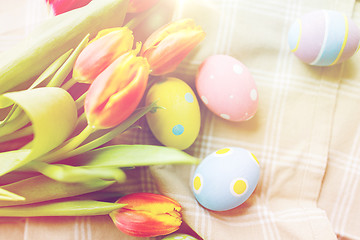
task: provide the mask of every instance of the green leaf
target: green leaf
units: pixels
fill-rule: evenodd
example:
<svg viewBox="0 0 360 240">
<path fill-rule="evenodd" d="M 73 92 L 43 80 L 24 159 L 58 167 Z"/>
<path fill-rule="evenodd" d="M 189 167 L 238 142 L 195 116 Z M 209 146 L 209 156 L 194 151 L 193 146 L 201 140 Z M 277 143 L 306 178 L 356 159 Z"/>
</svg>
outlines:
<svg viewBox="0 0 360 240">
<path fill-rule="evenodd" d="M 87 182 L 96 179 L 100 179 L 114 181 L 121 183 L 126 180 L 126 175 L 121 169 L 113 167 L 95 167 L 91 168 L 79 166 L 78 167 L 61 164 L 49 164 L 42 162 L 36 162 L 36 164 L 32 164 L 35 170 L 50 178 L 51 178 L 57 181 L 72 183 L 81 182 Z"/>
<path fill-rule="evenodd" d="M 76 48 L 69 58 L 67 58 L 65 62 L 55 74 L 48 84 L 47 86 L 50 87 L 56 87 L 60 86 L 72 70 L 74 65 L 77 58 L 81 52 L 86 46 L 88 43 L 90 34 L 87 34 L 84 38 Z"/>
<path fill-rule="evenodd" d="M 66 140 L 72 132 L 75 126 L 77 119 L 77 113 L 75 104 L 70 94 L 61 88 L 47 87 L 15 92 L 7 93 L 0 96 L 0 99 L 5 98 L 11 100 L 24 110 L 30 120 L 31 121 L 34 133 L 34 138 L 30 148 L 7 152 L 0 153 L 0 176 L 17 168 L 22 166 L 27 163 L 48 152 L 58 146 Z"/>
<path fill-rule="evenodd" d="M 5 217 L 28 217 L 51 216 L 87 216 L 102 215 L 106 215 L 113 211 L 121 208 L 127 205 L 125 204 L 121 204 L 105 202 L 90 200 L 75 200 L 71 201 L 49 202 L 19 206 L 0 207 L 0 216 Z"/>
<path fill-rule="evenodd" d="M 128 167 L 141 166 L 173 164 L 199 164 L 199 159 L 188 154 L 183 151 L 173 148 L 161 146 L 147 145 L 114 145 L 86 152 L 68 160 L 69 162 L 73 162 L 77 165 L 92 167 Z"/>
<path fill-rule="evenodd" d="M 23 197 L 8 191 L 1 188 L 0 189 L 0 200 L 13 201 L 22 201 L 26 199 Z"/>
<path fill-rule="evenodd" d="M 0 124 L 0 137 L 2 137 L 10 134 L 14 132 L 23 127 L 29 123 L 29 119 L 26 114 L 22 111 L 20 111 L 17 117 L 14 119 L 10 121 L 7 121 L 7 119 L 3 120 L 5 121 Z M 15 108 L 18 109 L 18 107 Z"/>
<path fill-rule="evenodd" d="M 74 49 L 71 49 L 62 55 L 51 64 L 33 83 L 29 88 L 30 89 L 32 89 L 36 87 L 40 84 L 58 71 L 58 70 L 64 63 L 69 57 L 73 50 Z"/>
<path fill-rule="evenodd" d="M 128 118 L 123 122 L 119 125 L 114 128 L 110 129 L 101 130 L 97 131 L 98 137 L 95 139 L 91 141 L 84 144 L 70 152 L 65 156 L 64 157 L 68 158 L 85 152 L 89 151 L 106 143 L 112 140 L 113 138 L 122 133 L 128 129 L 147 113 L 157 106 L 155 101 L 154 102 L 145 107 L 139 108 Z M 54 161 L 50 161 L 48 162 L 52 162 Z"/>
<path fill-rule="evenodd" d="M 29 34 L 26 39 L 20 42 L 13 48 L 1 54 L 0 61 L 0 93 L 6 92 L 13 88 L 38 76 L 56 59 L 69 49 L 74 48 L 86 34 L 90 33 L 92 38 L 102 29 L 107 28 L 121 26 L 126 13 L 128 0 L 93 0 L 87 6 L 50 18 L 42 23 L 37 29 Z"/>
<path fill-rule="evenodd" d="M 65 53 L 57 59 L 39 76 L 28 89 L 32 89 L 36 87 L 55 73 L 68 58 L 72 51 L 72 49 Z M 23 112 L 16 106 L 18 105 L 14 105 L 11 110 L 3 121 L 0 121 L 0 127 L 1 127 L 6 124 L 6 123 L 12 119 L 15 119 L 17 116 L 20 120 L 24 117 L 18 115 Z M 0 109 L 3 104 L 4 106 L 13 104 L 13 102 L 7 99 L 3 99 L 6 101 L 2 104 L 0 103 Z M 26 123 L 22 125 L 18 124 L 18 129 L 27 124 L 29 122 L 24 122 Z M 4 136 L 6 134 L 2 131 L 1 135 L 0 136 Z"/>
<path fill-rule="evenodd" d="M 25 201 L 20 201 L 0 200 L 0 206 L 11 206 L 18 205 L 29 204 L 64 198 L 76 196 L 97 191 L 101 190 L 115 183 L 115 181 L 110 181 L 99 179 L 93 179 L 93 180 L 81 183 L 66 183 L 57 181 L 47 177 L 43 175 L 31 177 L 16 182 L 1 186 L 3 190 L 16 194 L 25 198 Z"/>
</svg>

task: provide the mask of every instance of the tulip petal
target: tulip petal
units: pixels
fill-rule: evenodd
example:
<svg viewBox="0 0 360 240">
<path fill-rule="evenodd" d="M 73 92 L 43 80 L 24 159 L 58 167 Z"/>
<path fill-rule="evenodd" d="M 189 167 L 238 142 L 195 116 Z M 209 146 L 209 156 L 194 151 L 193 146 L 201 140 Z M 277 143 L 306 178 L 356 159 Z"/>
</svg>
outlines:
<svg viewBox="0 0 360 240">
<path fill-rule="evenodd" d="M 202 31 L 193 31 L 191 32 L 181 31 L 168 36 L 161 43 L 145 52 L 144 51 L 144 56 L 146 56 L 151 64 L 153 70 L 152 75 L 158 75 L 168 73 L 174 71 L 176 68 L 184 59 L 196 45 L 197 45 L 204 39 L 205 35 Z"/>
<path fill-rule="evenodd" d="M 119 211 L 116 216 L 112 218 L 116 226 L 122 231 L 132 236 L 141 237 L 151 237 L 169 234 L 179 229 L 180 224 L 181 226 L 181 221 L 179 218 L 173 217 L 167 214 L 154 215 L 147 212 L 138 212 L 134 213 L 125 209 L 123 211 Z"/>
<path fill-rule="evenodd" d="M 86 83 L 90 83 L 114 61 L 120 56 L 129 51 L 130 51 L 133 45 L 134 37 L 132 31 L 125 27 L 120 28 L 115 28 L 105 29 L 99 32 L 95 38 L 91 41 L 81 53 L 75 63 L 73 72 L 73 76 L 76 81 Z"/>
<path fill-rule="evenodd" d="M 116 226 L 122 231 L 132 236 L 145 237 L 150 237 L 168 234 L 178 230 L 181 224 L 181 218 L 180 211 L 182 206 L 172 199 L 162 195 L 150 193 L 135 193 L 124 196 L 116 202 L 122 204 L 127 204 L 124 208 L 114 212 L 110 215 L 112 218 Z"/>
<path fill-rule="evenodd" d="M 205 38 L 205 34 L 199 25 L 197 27 L 192 19 L 183 19 L 178 21 L 167 24 L 153 33 L 145 42 L 141 51 L 140 55 L 147 58 L 152 70 L 151 75 L 161 75 L 172 72 L 189 53 L 189 52 Z"/>
<path fill-rule="evenodd" d="M 175 208 L 176 210 L 180 211 L 181 207 L 179 203 L 178 203 L 174 200 L 168 197 L 162 195 L 149 193 L 134 193 L 125 196 L 121 198 L 118 202 L 121 203 L 126 203 L 127 205 L 127 209 L 138 210 L 147 210 L 157 212 L 161 212 L 165 211 L 169 211 Z"/>
<path fill-rule="evenodd" d="M 85 100 L 85 111 L 87 115 L 89 125 L 95 128 L 108 128 L 116 126 L 129 117 L 136 108 L 145 92 L 149 73 L 149 66 L 145 58 L 135 56 L 133 51 L 118 58 L 96 78 L 90 87 Z"/>
</svg>

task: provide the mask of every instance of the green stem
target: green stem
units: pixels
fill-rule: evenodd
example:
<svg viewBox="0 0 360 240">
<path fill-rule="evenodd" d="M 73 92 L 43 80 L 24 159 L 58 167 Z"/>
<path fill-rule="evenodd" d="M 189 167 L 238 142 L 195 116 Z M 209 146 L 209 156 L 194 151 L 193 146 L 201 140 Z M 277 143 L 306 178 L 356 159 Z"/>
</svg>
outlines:
<svg viewBox="0 0 360 240">
<path fill-rule="evenodd" d="M 28 205 L 18 206 L 0 207 L 0 216 L 3 217 L 5 216 L 10 217 L 28 217 L 61 216 L 87 216 L 102 215 L 106 215 L 112 212 L 125 206 L 127 204 L 121 204 L 105 202 L 90 200 L 74 200 L 70 201 L 58 201 L 38 203 Z"/>
<path fill-rule="evenodd" d="M 64 198 L 76 196 L 84 194 L 101 190 L 110 186 L 116 182 L 112 181 L 108 181 L 100 179 L 94 179 L 90 181 L 79 183 L 68 183 L 56 181 L 43 175 L 40 175 L 28 178 L 23 180 L 8 184 L 1 187 L 3 189 L 10 192 L 15 193 L 25 198 L 25 200 L 20 202 L 18 201 L 0 201 L 0 206 L 8 206 L 28 204 L 47 201 Z"/>
<path fill-rule="evenodd" d="M 90 34 L 87 34 L 80 43 L 74 51 L 60 68 L 55 74 L 48 84 L 47 87 L 56 87 L 60 86 L 71 71 L 78 56 L 88 43 Z"/>
<path fill-rule="evenodd" d="M 87 120 L 85 112 L 83 112 L 78 118 L 76 125 L 76 127 L 74 128 L 76 128 L 86 122 Z"/>
<path fill-rule="evenodd" d="M 68 58 L 71 53 L 72 53 L 73 49 L 71 49 L 65 53 L 57 59 L 43 72 L 29 88 L 30 89 L 32 89 L 36 87 L 48 78 L 54 74 L 55 74 Z"/>
<path fill-rule="evenodd" d="M 5 201 L 21 201 L 25 200 L 25 198 L 16 194 L 1 188 L 0 189 L 0 200 Z"/>
<path fill-rule="evenodd" d="M 10 121 L 11 118 L 15 119 L 20 113 L 21 111 L 16 104 L 14 104 L 9 112 L 5 118 L 1 121 L 0 122 L 0 127 L 2 127 L 9 121 Z"/>
<path fill-rule="evenodd" d="M 70 79 L 61 86 L 61 88 L 63 88 L 65 90 L 69 90 L 73 85 L 77 83 L 75 79 L 73 78 Z"/>
<path fill-rule="evenodd" d="M 84 106 L 84 101 L 86 97 L 87 92 L 83 93 L 75 102 L 76 106 L 78 110 L 82 107 Z"/>
<path fill-rule="evenodd" d="M 42 174 L 57 181 L 70 183 L 87 182 L 99 179 L 111 181 L 115 181 L 122 184 L 126 179 L 126 175 L 122 169 L 114 167 L 98 167 L 78 166 L 74 166 L 62 164 L 50 164 L 43 162 L 36 161 L 29 165 L 36 171 Z"/>
<path fill-rule="evenodd" d="M 29 119 L 28 118 L 24 112 L 21 112 L 17 118 L 13 120 L 8 122 L 3 126 L 1 128 L 0 137 L 2 137 L 11 134 L 16 131 L 23 127 L 29 123 Z"/>
<path fill-rule="evenodd" d="M 87 125 L 81 133 L 65 142 L 62 146 L 56 149 L 42 157 L 39 158 L 38 161 L 55 162 L 62 159 L 69 152 L 73 150 L 78 147 L 81 143 L 83 143 L 87 137 L 95 131 L 96 130 L 88 125 Z"/>
<path fill-rule="evenodd" d="M 129 128 L 139 119 L 154 108 L 155 106 L 156 108 L 156 103 L 153 103 L 148 106 L 144 108 L 138 110 L 120 125 L 112 129 L 108 130 L 106 130 L 104 134 L 100 137 L 99 137 L 92 141 L 64 154 L 65 159 L 66 158 L 74 156 L 91 150 L 104 144 L 112 140 L 114 137 L 123 132 Z M 51 158 L 50 160 L 45 161 L 49 163 L 54 162 Z"/>
<path fill-rule="evenodd" d="M 31 135 L 33 133 L 33 129 L 32 126 L 28 126 L 28 127 L 23 128 L 14 132 L 11 134 L 6 135 L 2 137 L 0 137 L 0 143 L 6 142 L 12 140 L 23 137 Z"/>
</svg>

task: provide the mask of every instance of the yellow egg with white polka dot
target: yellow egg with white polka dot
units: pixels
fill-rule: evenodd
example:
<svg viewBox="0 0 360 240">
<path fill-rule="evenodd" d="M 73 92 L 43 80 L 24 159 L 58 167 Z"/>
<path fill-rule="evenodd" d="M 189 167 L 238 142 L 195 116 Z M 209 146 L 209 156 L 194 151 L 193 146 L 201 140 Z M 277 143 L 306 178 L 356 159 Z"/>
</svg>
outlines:
<svg viewBox="0 0 360 240">
<path fill-rule="evenodd" d="M 189 148 L 194 142 L 199 134 L 201 122 L 201 118 L 199 104 L 195 94 L 191 87 L 181 79 L 171 77 L 155 83 L 150 87 L 146 97 L 146 105 L 155 102 L 159 107 L 147 114 L 146 117 L 149 127 L 156 139 L 166 146 L 176 148 L 182 150 Z"/>
<path fill-rule="evenodd" d="M 223 211 L 232 209 L 242 204 L 251 196 L 257 185 L 260 175 L 260 169 L 259 162 L 255 156 L 249 151 L 245 149 L 237 147 L 226 147 L 216 151 L 207 156 L 198 166 L 193 176 L 192 187 L 193 192 L 198 202 L 205 208 L 215 211 Z"/>
</svg>

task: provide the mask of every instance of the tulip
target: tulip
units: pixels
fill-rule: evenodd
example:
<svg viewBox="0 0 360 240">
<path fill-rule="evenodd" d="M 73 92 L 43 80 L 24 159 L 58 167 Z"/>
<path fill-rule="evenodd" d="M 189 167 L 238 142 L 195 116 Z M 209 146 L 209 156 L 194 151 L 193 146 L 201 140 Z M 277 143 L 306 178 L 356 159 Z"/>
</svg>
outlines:
<svg viewBox="0 0 360 240">
<path fill-rule="evenodd" d="M 110 216 L 118 229 L 129 235 L 139 237 L 152 237 L 169 234 L 179 229 L 182 221 L 180 213 L 181 207 L 176 201 L 168 197 L 162 195 L 150 193 L 132 193 L 121 198 L 115 203 L 124 204 L 128 204 L 120 209 L 112 212 Z"/>
<path fill-rule="evenodd" d="M 149 36 L 149 37 L 145 42 L 141 51 L 140 55 L 148 59 L 152 72 L 151 72 L 152 75 L 162 75 L 174 71 L 183 59 L 187 56 L 190 51 L 204 39 L 205 34 L 200 26 L 196 26 L 194 21 L 191 19 L 185 19 L 173 22 L 172 22 L 162 27 Z"/>
<path fill-rule="evenodd" d="M 137 13 L 145 11 L 149 9 L 155 5 L 159 0 L 129 0 L 129 3 L 127 12 L 130 13 Z"/>
<path fill-rule="evenodd" d="M 73 77 L 75 81 L 85 83 L 92 83 L 96 77 L 116 59 L 120 56 L 132 49 L 133 45 L 134 37 L 132 31 L 126 27 L 120 28 L 113 28 L 107 29 L 100 31 L 96 37 L 84 48 L 76 60 L 73 70 Z"/>
<path fill-rule="evenodd" d="M 46 0 L 47 3 L 54 15 L 58 15 L 74 9 L 82 7 L 86 5 L 92 1 L 90 0 Z"/>
<path fill-rule="evenodd" d="M 93 129 L 104 129 L 114 127 L 129 117 L 136 108 L 144 94 L 146 87 L 150 70 L 146 59 L 142 57 L 136 56 L 136 51 L 134 50 L 121 56 L 117 59 L 98 76 L 90 86 L 86 95 L 84 107 L 89 126 Z"/>
</svg>

